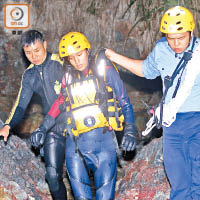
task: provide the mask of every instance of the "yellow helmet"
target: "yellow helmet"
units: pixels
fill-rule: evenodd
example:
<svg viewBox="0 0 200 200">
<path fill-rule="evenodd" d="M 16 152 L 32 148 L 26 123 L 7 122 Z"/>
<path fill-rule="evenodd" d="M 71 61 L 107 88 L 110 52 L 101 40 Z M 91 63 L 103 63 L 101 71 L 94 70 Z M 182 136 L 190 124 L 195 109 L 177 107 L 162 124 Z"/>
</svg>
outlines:
<svg viewBox="0 0 200 200">
<path fill-rule="evenodd" d="M 194 20 L 193 15 L 189 10 L 183 7 L 179 6 L 174 6 L 176 7 L 171 8 L 165 12 L 161 20 L 160 29 L 161 32 L 166 33 L 181 33 L 194 30 L 195 24 Z"/>
<path fill-rule="evenodd" d="M 59 54 L 61 58 L 68 56 L 74 53 L 80 52 L 82 50 L 87 49 L 85 48 L 90 49 L 91 47 L 91 46 L 88 40 L 85 36 L 85 35 L 79 32 L 70 32 L 68 33 L 62 37 L 59 43 Z"/>
</svg>

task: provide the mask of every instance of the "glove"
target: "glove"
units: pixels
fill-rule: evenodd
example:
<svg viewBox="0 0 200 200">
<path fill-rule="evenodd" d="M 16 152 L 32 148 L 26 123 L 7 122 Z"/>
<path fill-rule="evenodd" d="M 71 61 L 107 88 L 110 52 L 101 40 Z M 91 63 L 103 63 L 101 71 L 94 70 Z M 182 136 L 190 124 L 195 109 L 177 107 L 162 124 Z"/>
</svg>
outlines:
<svg viewBox="0 0 200 200">
<path fill-rule="evenodd" d="M 45 131 L 44 127 L 41 126 L 38 128 L 31 134 L 30 139 L 31 145 L 36 148 L 37 148 L 43 145 L 45 140 L 46 134 L 46 129 Z"/>
<path fill-rule="evenodd" d="M 55 119 L 49 115 L 46 115 L 43 121 L 41 126 L 32 133 L 30 139 L 31 145 L 35 147 L 36 148 L 37 148 L 43 145 L 44 143 L 47 131 L 55 124 Z"/>
<path fill-rule="evenodd" d="M 136 145 L 136 137 L 137 131 L 136 127 L 132 124 L 128 124 L 127 126 L 126 124 L 124 131 L 124 135 L 122 139 L 121 146 L 124 151 L 133 151 L 135 149 Z"/>
</svg>

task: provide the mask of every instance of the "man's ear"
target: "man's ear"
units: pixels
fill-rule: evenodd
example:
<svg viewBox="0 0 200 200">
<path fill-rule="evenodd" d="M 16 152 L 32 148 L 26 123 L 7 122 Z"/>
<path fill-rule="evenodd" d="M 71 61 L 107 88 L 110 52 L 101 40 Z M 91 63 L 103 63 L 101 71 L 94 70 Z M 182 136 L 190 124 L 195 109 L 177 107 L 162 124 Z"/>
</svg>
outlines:
<svg viewBox="0 0 200 200">
<path fill-rule="evenodd" d="M 44 41 L 43 44 L 45 49 L 47 49 L 47 41 Z"/>
</svg>

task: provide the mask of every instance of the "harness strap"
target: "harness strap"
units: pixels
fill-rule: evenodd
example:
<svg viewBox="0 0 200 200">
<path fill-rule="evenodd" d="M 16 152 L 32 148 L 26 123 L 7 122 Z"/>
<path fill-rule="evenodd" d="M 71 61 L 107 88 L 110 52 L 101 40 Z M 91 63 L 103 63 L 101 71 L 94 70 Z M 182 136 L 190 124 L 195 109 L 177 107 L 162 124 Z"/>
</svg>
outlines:
<svg viewBox="0 0 200 200">
<path fill-rule="evenodd" d="M 117 109 L 116 96 L 115 92 L 113 91 L 114 107 L 115 107 L 115 116 L 117 124 L 117 128 L 121 127 L 120 126 L 119 115 L 119 113 Z"/>
<path fill-rule="evenodd" d="M 116 115 L 117 115 L 119 119 L 119 115 L 120 117 L 122 115 L 122 111 L 120 109 L 118 112 L 114 111 L 116 112 L 110 112 L 108 113 L 108 117 L 116 117 Z M 116 114 L 117 112 L 119 114 Z"/>
<path fill-rule="evenodd" d="M 78 136 L 75 136 L 73 135 L 71 126 L 68 125 L 67 129 L 68 131 L 68 133 L 72 140 L 75 144 L 75 153 L 79 153 L 77 154 L 79 155 L 84 166 L 89 176 L 89 169 L 86 162 L 84 157 L 79 148 L 78 145 L 77 140 L 78 142 Z M 88 184 L 82 182 L 83 184 L 91 186 L 92 185 Z M 78 181 L 80 181 L 79 179 Z"/>
<path fill-rule="evenodd" d="M 109 99 L 113 99 L 113 92 L 107 92 L 107 97 L 108 101 Z"/>
<path fill-rule="evenodd" d="M 173 82 L 178 74 L 182 69 L 182 72 L 179 78 L 174 92 L 172 98 L 174 98 L 175 97 L 177 92 L 180 85 L 182 75 L 189 60 L 191 60 L 193 51 L 195 45 L 196 39 L 196 37 L 194 37 L 192 45 L 191 50 L 187 51 L 189 52 L 184 52 L 183 56 L 178 64 L 171 77 L 170 76 L 166 76 L 164 79 L 165 89 L 164 93 L 160 102 L 160 118 L 159 122 L 156 123 L 157 128 L 160 129 L 162 127 L 163 109 L 163 104 L 164 106 L 166 96 L 169 89 L 173 84 Z"/>
</svg>

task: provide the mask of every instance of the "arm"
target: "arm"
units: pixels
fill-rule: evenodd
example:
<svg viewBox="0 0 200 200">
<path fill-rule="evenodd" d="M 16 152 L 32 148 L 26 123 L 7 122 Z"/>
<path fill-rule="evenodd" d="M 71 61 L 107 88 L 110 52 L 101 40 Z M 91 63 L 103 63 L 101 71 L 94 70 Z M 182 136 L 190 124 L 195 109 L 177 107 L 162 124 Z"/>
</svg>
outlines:
<svg viewBox="0 0 200 200">
<path fill-rule="evenodd" d="M 105 53 L 106 55 L 111 61 L 116 63 L 133 73 L 137 75 L 137 76 L 144 77 L 143 73 L 142 72 L 142 61 L 144 60 L 135 60 L 122 55 L 117 53 L 111 49 L 106 49 Z"/>
<path fill-rule="evenodd" d="M 48 113 L 48 114 L 51 118 L 56 119 L 56 117 L 65 109 L 64 105 L 65 107 L 65 103 L 66 93 L 65 95 L 66 91 L 65 93 L 66 83 L 66 76 L 64 75 L 62 79 L 62 84 L 60 93 L 58 97 L 54 102 L 51 107 Z"/>
<path fill-rule="evenodd" d="M 6 142 L 9 135 L 10 127 L 9 125 L 5 125 L 4 127 L 0 129 L 0 136 L 3 136 L 4 138 L 5 143 Z"/>
<path fill-rule="evenodd" d="M 122 81 L 120 77 L 118 72 L 116 70 L 114 66 L 107 66 L 106 71 L 106 83 L 112 88 L 116 95 L 116 97 L 119 102 L 121 108 L 124 115 L 126 125 L 127 124 L 134 124 L 134 115 L 132 106 L 130 102 L 130 100 L 127 94 L 126 90 Z"/>
<path fill-rule="evenodd" d="M 106 83 L 106 85 L 110 86 L 115 94 L 116 98 L 119 102 L 121 108 L 125 118 L 125 122 L 128 124 L 134 124 L 134 118 L 133 109 L 128 96 L 126 92 L 126 90 L 120 77 L 116 67 L 113 64 L 106 56 L 105 54 L 106 48 L 105 50 L 104 48 L 100 50 L 96 57 L 97 57 L 96 61 L 96 65 L 95 69 L 97 74 L 99 73 L 99 69 L 104 69 L 104 80 Z M 100 61 L 104 60 L 104 68 L 101 64 L 102 62 Z"/>
<path fill-rule="evenodd" d="M 30 141 L 33 147 L 37 148 L 41 146 L 42 146 L 45 140 L 46 134 L 55 124 L 55 119 L 61 112 L 60 107 L 64 102 L 64 96 L 63 96 L 60 94 L 58 98 L 56 100 L 51 107 L 49 112 L 45 117 L 41 125 L 31 134 Z"/>
<path fill-rule="evenodd" d="M 55 120 L 65 108 L 63 108 L 65 104 L 64 105 L 65 101 L 65 95 L 64 97 L 63 93 L 65 89 L 65 85 L 63 84 L 62 83 L 62 88 L 60 93 L 58 97 L 54 102 L 51 107 L 48 113 L 45 117 L 40 127 L 39 128 L 43 127 L 42 128 L 44 132 L 46 132 L 50 129 L 51 129 L 54 124 L 55 124 Z"/>
<path fill-rule="evenodd" d="M 122 80 L 121 80 L 119 75 L 115 68 L 112 66 L 107 66 L 106 77 L 106 81 L 109 86 L 112 87 L 114 91 L 122 109 L 124 116 L 125 120 L 125 124 L 124 135 L 122 139 L 121 146 L 122 147 L 124 151 L 132 151 L 135 149 L 136 145 L 136 138 L 137 130 L 135 126 L 134 119 L 134 115 L 132 106 L 130 102 L 130 100 L 127 94 L 124 86 Z"/>
<path fill-rule="evenodd" d="M 48 113 L 45 117 L 42 123 L 39 128 L 38 128 L 31 134 L 30 141 L 33 147 L 37 148 L 43 145 L 46 135 L 46 134 L 55 124 L 55 120 L 58 115 L 64 110 L 62 109 L 65 101 L 65 97 L 64 97 L 63 93 L 65 89 L 65 79 L 63 79 L 62 88 L 60 93 L 58 97 L 54 102 L 51 107 Z"/>
<path fill-rule="evenodd" d="M 17 98 L 8 118 L 5 123 L 4 127 L 1 129 L 0 130 L 0 136 L 2 136 L 4 137 L 4 141 L 7 141 L 7 139 L 9 135 L 10 129 L 11 129 L 20 122 L 28 105 L 33 94 L 33 90 L 31 88 L 30 83 L 32 79 L 25 73 L 23 74 L 21 85 Z"/>
</svg>

